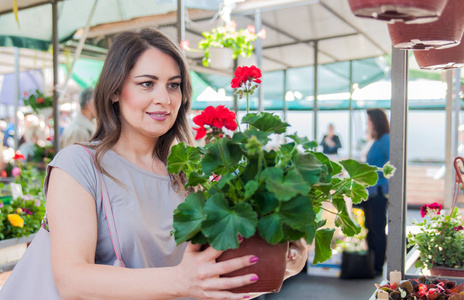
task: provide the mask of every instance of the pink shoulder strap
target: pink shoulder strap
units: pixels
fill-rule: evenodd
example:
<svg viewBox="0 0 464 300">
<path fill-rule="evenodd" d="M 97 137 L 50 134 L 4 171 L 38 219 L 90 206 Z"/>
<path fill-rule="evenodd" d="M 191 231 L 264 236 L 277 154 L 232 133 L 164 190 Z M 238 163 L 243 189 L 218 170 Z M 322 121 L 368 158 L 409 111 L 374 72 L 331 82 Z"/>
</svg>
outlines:
<svg viewBox="0 0 464 300">
<path fill-rule="evenodd" d="M 97 173 L 99 176 L 101 194 L 103 206 L 106 218 L 111 240 L 114 251 L 117 259 L 114 263 L 115 266 L 125 267 L 122 257 L 120 247 L 116 226 L 109 198 L 109 194 L 103 177 L 100 171 L 96 168 Z M 86 147 L 82 146 L 89 154 L 91 157 L 93 163 L 93 155 Z M 104 187 L 105 193 L 103 190 Z M 106 198 L 105 196 L 106 193 Z"/>
</svg>

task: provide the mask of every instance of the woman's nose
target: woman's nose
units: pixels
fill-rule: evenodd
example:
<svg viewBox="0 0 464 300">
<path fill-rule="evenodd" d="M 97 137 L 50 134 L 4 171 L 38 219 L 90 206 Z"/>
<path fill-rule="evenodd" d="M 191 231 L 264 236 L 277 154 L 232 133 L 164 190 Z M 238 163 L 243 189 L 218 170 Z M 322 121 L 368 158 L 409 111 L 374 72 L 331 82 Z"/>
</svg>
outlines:
<svg viewBox="0 0 464 300">
<path fill-rule="evenodd" d="M 155 104 L 165 105 L 169 105 L 170 103 L 170 96 L 168 91 L 166 87 L 159 87 L 156 91 L 154 95 L 154 99 L 153 100 Z"/>
</svg>

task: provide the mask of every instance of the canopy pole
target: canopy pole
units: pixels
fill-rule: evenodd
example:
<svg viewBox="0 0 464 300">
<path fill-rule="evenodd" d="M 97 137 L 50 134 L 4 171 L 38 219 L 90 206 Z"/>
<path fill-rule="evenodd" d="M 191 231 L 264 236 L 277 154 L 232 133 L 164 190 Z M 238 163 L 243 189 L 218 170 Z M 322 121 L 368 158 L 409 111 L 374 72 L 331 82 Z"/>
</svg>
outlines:
<svg viewBox="0 0 464 300">
<path fill-rule="evenodd" d="M 257 67 L 262 70 L 262 53 L 263 49 L 262 44 L 262 39 L 258 38 L 255 43 L 256 49 L 255 54 L 256 52 L 257 62 Z M 262 10 L 258 9 L 255 12 L 255 26 L 256 32 L 260 31 L 262 27 L 262 18 L 261 11 Z M 264 102 L 263 104 L 264 95 L 262 86 L 258 88 L 258 97 L 259 95 L 258 109 L 260 112 L 264 111 Z"/>
<path fill-rule="evenodd" d="M 65 96 L 67 89 L 69 81 L 72 75 L 73 69 L 76 63 L 79 58 L 86 40 L 89 30 L 91 21 L 93 17 L 96 8 L 97 2 L 99 0 L 95 0 L 87 21 L 84 31 L 79 41 L 78 45 L 74 54 L 74 57 L 70 67 L 68 71 L 67 77 L 64 83 L 64 85 L 60 93 L 58 103 L 62 102 Z"/>
<path fill-rule="evenodd" d="M 313 131 L 314 129 L 313 137 L 314 135 L 314 140 L 317 141 L 318 139 L 318 87 L 318 42 L 320 42 L 316 40 L 315 42 L 314 40 L 314 99 L 313 103 L 314 103 L 313 107 L 314 121 L 314 126 Z"/>
<path fill-rule="evenodd" d="M 185 40 L 185 9 L 184 0 L 177 0 L 177 38 L 179 43 Z"/>
<path fill-rule="evenodd" d="M 404 274 L 405 259 L 406 255 L 406 238 L 405 234 L 406 222 L 406 193 L 405 189 L 406 185 L 407 155 L 407 129 L 408 107 L 407 87 L 408 85 L 408 51 L 400 50 L 392 47 L 392 67 L 391 71 L 392 91 L 391 111 L 390 158 L 391 164 L 396 167 L 395 175 L 389 181 L 389 189 L 390 193 L 388 204 L 388 226 L 387 249 L 388 256 L 387 269 L 387 274 L 393 271 L 399 271 Z"/>
<path fill-rule="evenodd" d="M 449 209 L 452 205 L 453 190 L 454 182 L 453 177 L 454 173 L 453 162 L 453 120 L 453 70 L 447 70 L 445 75 L 447 86 L 447 90 L 445 110 L 446 111 L 445 138 L 445 182 L 444 207 Z"/>
<path fill-rule="evenodd" d="M 353 62 L 351 59 L 349 62 L 349 82 L 350 86 L 349 107 L 349 157 L 351 160 L 352 156 L 352 143 L 353 137 L 352 139 L 353 133 L 353 107 L 352 103 L 353 87 Z"/>
<path fill-rule="evenodd" d="M 286 95 L 287 91 L 287 69 L 284 69 L 283 72 L 283 109 L 283 119 L 285 123 L 287 120 L 287 111 L 288 111 Z"/>
<path fill-rule="evenodd" d="M 54 154 L 57 154 L 60 148 L 59 126 L 58 96 L 57 86 L 58 84 L 58 55 L 59 51 L 58 38 L 58 0 L 52 0 L 52 34 L 53 56 L 53 115 L 54 131 L 53 146 Z"/>
<path fill-rule="evenodd" d="M 461 100 L 459 96 L 459 95 L 461 91 L 461 87 L 460 68 L 455 69 L 454 96 L 454 134 L 453 139 L 454 137 L 453 146 L 453 157 L 457 157 L 459 154 L 458 150 L 459 144 L 459 137 L 460 115 L 460 106 Z"/>
<path fill-rule="evenodd" d="M 17 115 L 19 104 L 19 100 L 20 78 L 19 53 L 20 51 L 18 47 L 15 47 L 14 53 L 15 61 L 15 71 L 14 92 L 14 146 L 15 152 L 19 147 L 19 140 L 18 138 L 19 130 L 18 113 Z"/>
</svg>

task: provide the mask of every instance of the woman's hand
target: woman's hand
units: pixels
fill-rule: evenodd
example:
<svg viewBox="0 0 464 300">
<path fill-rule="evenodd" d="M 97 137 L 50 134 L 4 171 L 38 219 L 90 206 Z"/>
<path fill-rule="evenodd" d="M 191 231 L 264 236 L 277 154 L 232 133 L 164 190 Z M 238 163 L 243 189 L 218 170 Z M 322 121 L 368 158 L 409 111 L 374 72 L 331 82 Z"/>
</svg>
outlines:
<svg viewBox="0 0 464 300">
<path fill-rule="evenodd" d="M 217 263 L 216 260 L 223 252 L 210 247 L 200 252 L 201 245 L 196 245 L 189 243 L 184 253 L 183 260 L 177 267 L 178 289 L 180 292 L 180 297 L 191 297 L 199 299 L 247 299 L 251 297 L 247 294 L 241 294 L 224 291 L 224 290 L 243 286 L 256 282 L 258 278 L 256 274 L 251 274 L 228 278 L 219 276 L 257 263 L 257 257 L 250 255 L 237 258 Z"/>
<path fill-rule="evenodd" d="M 303 268 L 307 260 L 308 256 L 308 252 L 307 245 L 304 239 L 299 240 L 290 242 L 288 254 L 287 259 L 287 266 L 285 274 L 285 279 L 286 279 L 299 273 Z"/>
</svg>

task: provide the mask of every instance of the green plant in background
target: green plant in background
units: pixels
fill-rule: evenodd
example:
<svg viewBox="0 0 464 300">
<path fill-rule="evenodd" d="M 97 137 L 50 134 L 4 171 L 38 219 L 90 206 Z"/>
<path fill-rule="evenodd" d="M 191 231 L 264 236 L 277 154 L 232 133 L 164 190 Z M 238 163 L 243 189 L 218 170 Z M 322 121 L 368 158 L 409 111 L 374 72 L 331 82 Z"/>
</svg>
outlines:
<svg viewBox="0 0 464 300">
<path fill-rule="evenodd" d="M 198 47 L 204 50 L 203 64 L 205 67 L 209 67 L 210 48 L 231 48 L 233 51 L 233 55 L 231 59 L 235 59 L 239 56 L 248 57 L 252 55 L 254 49 L 252 44 L 258 37 L 264 39 L 266 34 L 263 28 L 260 32 L 256 33 L 254 26 L 250 25 L 245 29 L 237 30 L 235 21 L 231 21 L 227 26 L 222 26 L 214 28 L 209 32 L 208 31 L 202 32 L 204 39 L 198 43 Z"/>
<path fill-rule="evenodd" d="M 34 195 L 43 197 L 43 187 L 45 176 L 46 175 L 45 170 L 39 169 L 32 163 L 27 163 L 23 165 L 21 173 L 15 180 L 14 182 L 20 184 L 22 188 L 24 194 Z"/>
<path fill-rule="evenodd" d="M 363 209 L 353 208 L 352 213 L 354 220 L 361 228 L 360 233 L 350 237 L 338 237 L 335 242 L 334 248 L 339 252 L 346 251 L 344 252 L 368 253 L 367 243 L 366 245 L 367 230 L 364 225 L 365 221 L 365 217 Z"/>
<path fill-rule="evenodd" d="M 436 202 L 428 205 L 424 205 L 421 209 L 421 213 L 422 217 L 429 216 L 430 220 L 425 219 L 421 222 L 414 221 L 413 224 L 419 227 L 419 232 L 415 234 L 409 232 L 408 236 L 409 241 L 408 246 L 417 246 L 420 253 L 419 259 L 416 263 L 416 267 L 423 269 L 430 269 L 434 266 L 438 266 L 454 268 L 464 268 L 464 231 L 463 222 L 458 208 L 455 208 L 450 215 L 441 215 L 442 206 Z"/>
<path fill-rule="evenodd" d="M 188 180 L 185 187 L 196 187 L 198 191 L 189 195 L 183 203 L 178 206 L 174 213 L 174 237 L 178 244 L 187 241 L 202 244 L 208 243 L 217 250 L 239 248 L 239 235 L 247 239 L 257 233 L 269 243 L 274 244 L 297 240 L 303 237 L 309 243 L 315 242 L 314 265 L 330 258 L 332 254 L 330 247 L 335 229 L 326 227 L 326 220 L 317 220 L 316 215 L 324 209 L 323 202 L 330 202 L 337 211 L 329 211 L 336 215 L 335 224 L 348 236 L 359 234 L 361 229 L 351 218 L 346 208 L 345 197 L 351 198 L 354 203 L 359 203 L 368 197 L 367 187 L 377 184 L 379 170 L 388 177 L 394 171 L 388 164 L 382 169 L 349 159 L 336 163 L 323 154 L 310 150 L 317 146 L 316 142 L 294 135 L 285 135 L 289 141 L 277 147 L 271 147 L 272 135 L 285 133 L 289 124 L 282 122 L 278 116 L 268 113 L 249 113 L 241 120 L 249 126 L 244 132 L 235 132 L 229 137 L 222 127 L 234 131 L 238 126 L 235 120 L 235 114 L 222 106 L 208 108 L 192 120 L 198 125 L 196 140 L 205 137 L 208 141 L 205 146 L 193 147 L 180 143 L 174 146 L 168 158 L 168 171 L 174 174 L 184 172 Z M 240 74 L 245 86 L 251 86 L 246 81 L 257 79 L 250 77 L 247 67 L 243 67 Z"/>
<path fill-rule="evenodd" d="M 36 232 L 40 229 L 41 222 L 45 213 L 45 202 L 41 196 L 26 195 L 26 196 L 17 198 L 16 200 L 7 205 L 0 204 L 2 206 L 0 209 L 0 240 L 27 236 Z"/>
<path fill-rule="evenodd" d="M 23 99 L 24 105 L 26 106 L 30 106 L 35 113 L 39 114 L 39 109 L 42 109 L 48 107 L 52 107 L 53 103 L 53 98 L 50 96 L 46 96 L 41 92 L 39 90 L 35 90 L 35 92 L 30 94 L 25 93 L 24 96 L 27 97 Z"/>
</svg>

